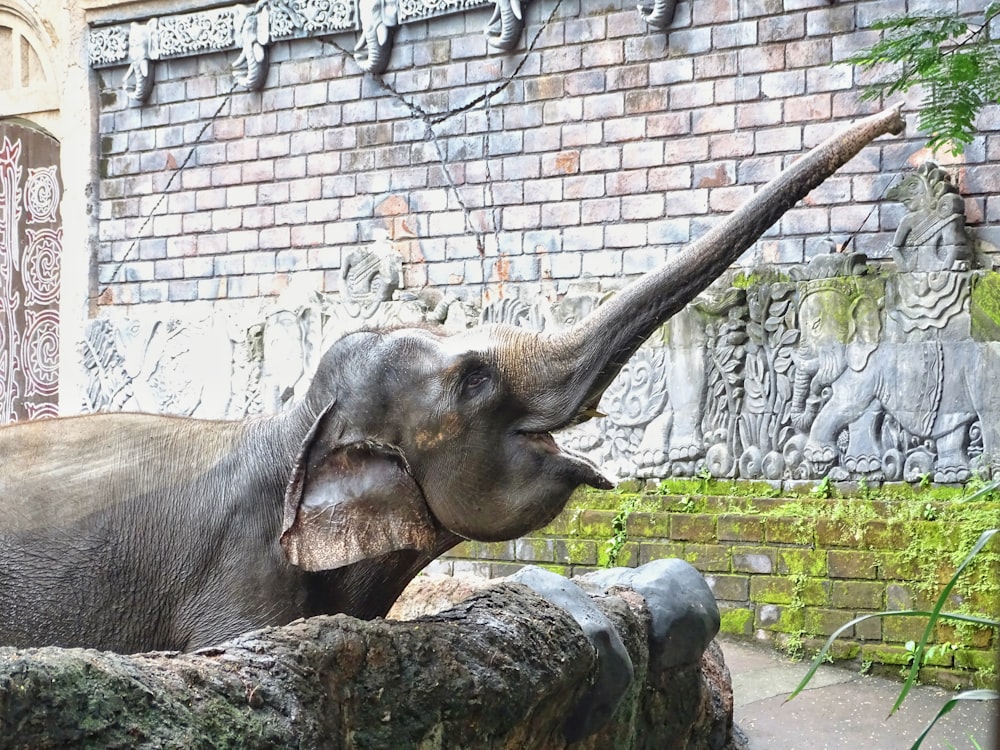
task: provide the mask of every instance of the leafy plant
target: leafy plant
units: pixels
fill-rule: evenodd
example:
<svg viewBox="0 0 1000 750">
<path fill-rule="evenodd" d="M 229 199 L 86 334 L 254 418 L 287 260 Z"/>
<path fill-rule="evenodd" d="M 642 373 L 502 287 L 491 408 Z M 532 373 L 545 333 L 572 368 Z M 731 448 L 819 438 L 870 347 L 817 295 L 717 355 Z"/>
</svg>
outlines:
<svg viewBox="0 0 1000 750">
<path fill-rule="evenodd" d="M 638 498 L 630 497 L 625 500 L 612 520 L 612 535 L 605 546 L 606 558 L 605 567 L 611 568 L 616 566 L 622 550 L 627 540 L 627 520 L 629 516 L 636 508 L 638 504 Z"/>
<path fill-rule="evenodd" d="M 823 499 L 829 499 L 833 497 L 834 489 L 829 475 L 822 478 L 810 491 L 810 494 Z"/>
<path fill-rule="evenodd" d="M 879 42 L 846 60 L 867 69 L 886 64 L 895 66 L 894 71 L 882 80 L 870 85 L 863 94 L 863 98 L 872 99 L 906 92 L 918 84 L 924 90 L 917 121 L 919 128 L 930 135 L 929 145 L 934 151 L 948 143 L 953 154 L 960 154 L 973 139 L 975 118 L 984 106 L 1000 101 L 1000 50 L 991 35 L 990 25 L 1000 14 L 1000 3 L 994 2 L 987 6 L 981 23 L 949 13 L 895 17 L 879 20 L 871 27 L 885 32 Z"/>
<path fill-rule="evenodd" d="M 890 715 L 900 707 L 917 679 L 920 668 L 935 647 L 928 647 L 928 642 L 938 622 L 942 620 L 949 620 L 976 624 L 982 626 L 1000 628 L 1000 620 L 992 618 L 942 611 L 952 590 L 963 572 L 986 545 L 1000 529 L 990 529 L 983 532 L 968 554 L 940 593 L 931 611 L 917 610 L 898 610 L 864 615 L 853 619 L 833 632 L 815 657 L 806 674 L 786 700 L 791 700 L 804 689 L 824 660 L 833 643 L 841 633 L 859 623 L 871 618 L 894 617 L 926 617 L 927 622 L 920 640 L 906 647 L 913 653 L 907 677 L 895 702 L 890 711 Z M 944 704 L 937 714 L 924 729 L 909 750 L 917 750 L 938 719 L 952 710 L 961 700 L 997 700 L 1000 696 L 996 690 L 969 690 L 958 694 Z M 983 493 L 995 487 L 1000 483 L 994 482 L 992 488 L 984 489 Z"/>
</svg>

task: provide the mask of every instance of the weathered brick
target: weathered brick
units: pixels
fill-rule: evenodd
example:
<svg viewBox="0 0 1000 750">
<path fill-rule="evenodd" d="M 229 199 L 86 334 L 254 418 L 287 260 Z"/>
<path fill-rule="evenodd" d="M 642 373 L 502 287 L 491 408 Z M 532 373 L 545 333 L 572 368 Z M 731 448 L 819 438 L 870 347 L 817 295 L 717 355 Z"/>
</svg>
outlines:
<svg viewBox="0 0 1000 750">
<path fill-rule="evenodd" d="M 718 536 L 719 540 L 732 541 L 759 542 L 764 540 L 764 533 L 763 518 L 752 515 L 724 514 L 718 517 Z"/>
<path fill-rule="evenodd" d="M 784 606 L 769 603 L 759 605 L 756 610 L 755 627 L 764 630 L 787 633 L 797 633 L 803 629 L 804 619 L 804 612 L 801 608 Z"/>
<path fill-rule="evenodd" d="M 637 549 L 638 555 L 638 564 L 643 565 L 654 560 L 673 558 L 683 558 L 685 549 L 685 545 L 678 542 L 640 542 Z"/>
<path fill-rule="evenodd" d="M 827 552 L 823 550 L 791 548 L 778 548 L 776 552 L 777 561 L 776 573 L 780 575 L 799 574 L 815 577 L 828 575 L 827 558 Z"/>
<path fill-rule="evenodd" d="M 705 576 L 706 581 L 717 599 L 735 601 L 748 601 L 750 577 L 743 575 L 726 575 L 718 573 L 710 573 Z"/>
<path fill-rule="evenodd" d="M 683 558 L 701 572 L 728 572 L 730 568 L 730 550 L 728 546 L 716 544 L 707 544 L 689 543 L 684 545 Z"/>
<path fill-rule="evenodd" d="M 884 584 L 876 582 L 847 580 L 836 580 L 832 582 L 831 595 L 831 604 L 838 608 L 850 608 L 870 610 L 878 610 L 883 608 Z"/>
<path fill-rule="evenodd" d="M 818 608 L 809 608 L 804 611 L 803 629 L 809 634 L 829 636 L 837 631 L 854 617 L 854 613 L 849 610 Z M 854 633 L 853 625 L 839 634 L 838 638 L 851 638 Z"/>
<path fill-rule="evenodd" d="M 812 537 L 811 523 L 808 519 L 793 517 L 767 517 L 765 521 L 765 540 L 769 543 L 791 543 L 802 544 L 810 542 Z"/>
<path fill-rule="evenodd" d="M 776 552 L 773 548 L 761 547 L 752 547 L 734 546 L 732 550 L 732 571 L 737 572 L 764 574 L 771 574 L 775 569 L 775 560 Z"/>
<path fill-rule="evenodd" d="M 834 578 L 875 579 L 877 574 L 877 557 L 873 552 L 846 550 L 829 550 L 828 555 L 829 575 Z"/>
<path fill-rule="evenodd" d="M 670 537 L 675 540 L 700 541 L 714 541 L 716 537 L 716 516 L 709 514 L 670 514 Z"/>
</svg>

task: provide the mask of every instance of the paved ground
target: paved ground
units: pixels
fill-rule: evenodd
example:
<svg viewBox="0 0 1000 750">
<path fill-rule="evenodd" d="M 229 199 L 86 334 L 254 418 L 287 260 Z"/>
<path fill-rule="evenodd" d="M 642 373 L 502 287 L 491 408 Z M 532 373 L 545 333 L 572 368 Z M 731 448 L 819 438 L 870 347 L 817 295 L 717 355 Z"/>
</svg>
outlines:
<svg viewBox="0 0 1000 750">
<path fill-rule="evenodd" d="M 882 678 L 862 676 L 856 672 L 832 666 L 821 667 L 806 690 L 787 704 L 784 700 L 808 670 L 808 663 L 794 663 L 771 651 L 743 643 L 721 641 L 733 682 L 736 722 L 750 740 L 750 750 L 906 750 L 951 695 L 945 690 L 919 685 L 910 694 L 899 711 L 891 717 L 887 715 L 899 692 L 902 683 Z M 921 746 L 921 750 L 1000 750 L 1000 738 L 997 733 L 998 701 L 970 702 L 959 705 L 940 720 Z"/>
</svg>

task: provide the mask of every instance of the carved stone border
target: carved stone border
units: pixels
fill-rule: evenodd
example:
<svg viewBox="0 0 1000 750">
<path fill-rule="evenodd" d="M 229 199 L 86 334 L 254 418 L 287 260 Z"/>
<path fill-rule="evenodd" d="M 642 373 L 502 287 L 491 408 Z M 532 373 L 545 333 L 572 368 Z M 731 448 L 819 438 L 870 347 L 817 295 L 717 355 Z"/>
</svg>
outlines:
<svg viewBox="0 0 1000 750">
<path fill-rule="evenodd" d="M 94 69 L 129 64 L 122 85 L 133 104 L 142 104 L 152 91 L 154 62 L 158 60 L 239 49 L 240 54 L 233 64 L 235 83 L 253 91 L 263 87 L 267 72 L 268 48 L 272 42 L 354 30 L 359 34 L 353 57 L 363 71 L 379 75 L 387 69 L 395 28 L 404 23 L 441 16 L 491 4 L 495 9 L 484 30 L 490 47 L 503 51 L 514 49 L 521 37 L 524 24 L 523 0 L 260 0 L 252 5 L 234 5 L 202 11 L 154 17 L 146 21 L 95 27 L 89 32 L 89 63 Z M 664 31 L 672 21 L 676 0 L 655 0 L 652 8 L 640 4 L 638 13 L 650 27 Z"/>
</svg>

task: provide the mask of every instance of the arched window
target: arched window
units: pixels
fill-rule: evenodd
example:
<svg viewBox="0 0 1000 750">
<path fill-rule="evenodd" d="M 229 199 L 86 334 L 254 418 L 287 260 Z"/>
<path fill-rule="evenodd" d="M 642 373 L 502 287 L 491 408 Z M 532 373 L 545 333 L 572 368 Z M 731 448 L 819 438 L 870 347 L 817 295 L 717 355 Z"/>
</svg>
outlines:
<svg viewBox="0 0 1000 750">
<path fill-rule="evenodd" d="M 0 117 L 7 117 L 53 111 L 58 109 L 58 90 L 51 59 L 47 51 L 50 46 L 44 42 L 28 19 L 15 8 L 0 0 L 0 71 L 5 71 L 0 76 Z"/>
</svg>

